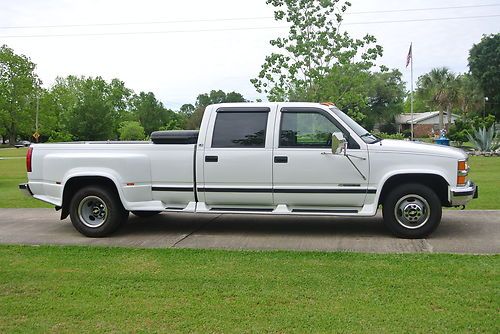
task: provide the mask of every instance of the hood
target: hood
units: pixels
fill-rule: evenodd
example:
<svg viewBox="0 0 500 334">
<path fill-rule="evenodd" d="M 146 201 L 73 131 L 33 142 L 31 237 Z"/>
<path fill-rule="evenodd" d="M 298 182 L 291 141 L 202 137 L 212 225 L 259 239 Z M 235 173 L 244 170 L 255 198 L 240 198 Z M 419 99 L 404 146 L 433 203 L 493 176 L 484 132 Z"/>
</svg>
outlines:
<svg viewBox="0 0 500 334">
<path fill-rule="evenodd" d="M 448 146 L 419 142 L 415 142 L 400 140 L 384 139 L 380 142 L 369 145 L 369 150 L 371 151 L 396 153 L 419 154 L 453 158 L 459 160 L 465 159 L 469 156 L 461 149 Z"/>
</svg>

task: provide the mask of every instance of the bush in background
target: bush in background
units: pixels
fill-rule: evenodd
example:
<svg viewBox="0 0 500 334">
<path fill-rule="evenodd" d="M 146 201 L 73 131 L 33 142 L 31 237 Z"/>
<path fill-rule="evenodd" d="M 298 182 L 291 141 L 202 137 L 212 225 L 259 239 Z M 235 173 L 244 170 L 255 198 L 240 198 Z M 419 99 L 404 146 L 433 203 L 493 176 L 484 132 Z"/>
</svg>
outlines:
<svg viewBox="0 0 500 334">
<path fill-rule="evenodd" d="M 447 136 L 450 140 L 455 142 L 457 146 L 462 146 L 463 143 L 468 141 L 468 137 L 469 133 L 471 130 L 471 123 L 466 121 L 467 120 L 460 119 L 456 119 L 454 124 L 450 126 Z"/>
<path fill-rule="evenodd" d="M 385 139 L 391 139 L 404 140 L 405 138 L 405 136 L 403 134 L 399 133 L 395 133 L 391 134 L 382 132 L 378 133 L 376 133 L 377 136 L 382 138 Z"/>
<path fill-rule="evenodd" d="M 145 135 L 144 129 L 139 122 L 135 121 L 126 121 L 121 123 L 119 128 L 120 140 L 144 140 L 146 136 Z"/>
<path fill-rule="evenodd" d="M 457 146 L 462 146 L 463 143 L 469 141 L 469 135 L 472 135 L 482 128 L 489 129 L 495 124 L 495 115 L 488 115 L 485 117 L 481 117 L 477 116 L 472 118 L 465 118 L 457 119 L 454 124 L 450 126 L 447 136 L 452 141 L 456 142 Z"/>
<path fill-rule="evenodd" d="M 52 131 L 48 139 L 48 142 L 69 142 L 73 141 L 72 135 L 68 133 L 61 131 Z"/>
</svg>

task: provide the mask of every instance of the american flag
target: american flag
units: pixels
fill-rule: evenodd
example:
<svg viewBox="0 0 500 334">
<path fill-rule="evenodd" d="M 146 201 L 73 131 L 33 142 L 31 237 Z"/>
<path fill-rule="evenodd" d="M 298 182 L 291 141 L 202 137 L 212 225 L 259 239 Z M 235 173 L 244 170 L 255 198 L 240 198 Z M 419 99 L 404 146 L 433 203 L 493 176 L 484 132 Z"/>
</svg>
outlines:
<svg viewBox="0 0 500 334">
<path fill-rule="evenodd" d="M 409 65 L 412 58 L 412 44 L 410 44 L 410 46 L 409 51 L 407 56 L 406 67 L 408 67 L 408 65 Z"/>
</svg>

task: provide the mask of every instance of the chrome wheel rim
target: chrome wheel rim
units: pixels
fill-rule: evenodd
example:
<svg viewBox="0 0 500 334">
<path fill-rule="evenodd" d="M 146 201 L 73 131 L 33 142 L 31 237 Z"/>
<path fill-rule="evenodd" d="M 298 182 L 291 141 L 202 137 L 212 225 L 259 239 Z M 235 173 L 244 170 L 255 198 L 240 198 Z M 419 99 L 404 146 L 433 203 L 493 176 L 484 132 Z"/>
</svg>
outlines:
<svg viewBox="0 0 500 334">
<path fill-rule="evenodd" d="M 404 227 L 408 229 L 416 229 L 421 227 L 426 224 L 429 219 L 431 210 L 429 205 L 427 201 L 422 197 L 413 193 L 408 195 L 404 196 L 397 201 L 394 211 L 395 217 L 399 224 Z"/>
<path fill-rule="evenodd" d="M 107 218 L 108 212 L 107 207 L 105 203 L 101 198 L 94 196 L 88 196 L 81 200 L 79 205 L 78 210 L 79 217 L 82 223 L 88 227 L 92 228 L 96 228 L 102 226 L 105 222 Z"/>
</svg>

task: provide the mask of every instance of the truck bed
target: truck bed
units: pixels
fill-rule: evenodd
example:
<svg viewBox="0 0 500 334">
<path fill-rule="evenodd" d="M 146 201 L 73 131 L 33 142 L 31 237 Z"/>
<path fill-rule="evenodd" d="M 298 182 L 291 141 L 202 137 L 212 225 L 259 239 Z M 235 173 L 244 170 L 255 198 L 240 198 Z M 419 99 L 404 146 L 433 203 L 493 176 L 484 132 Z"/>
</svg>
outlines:
<svg viewBox="0 0 500 334">
<path fill-rule="evenodd" d="M 93 142 L 42 144 L 33 144 L 33 171 L 29 177 L 30 181 L 30 188 L 33 193 L 34 197 L 59 206 L 61 205 L 63 187 L 70 178 L 88 174 L 111 179 L 115 184 L 125 207 L 130 210 L 139 208 L 154 207 L 158 209 L 166 209 L 162 202 L 172 206 L 181 207 L 194 200 L 194 144 L 180 144 L 160 145 L 145 141 L 143 142 Z M 181 191 L 161 191 L 161 189 L 178 189 Z"/>
</svg>

